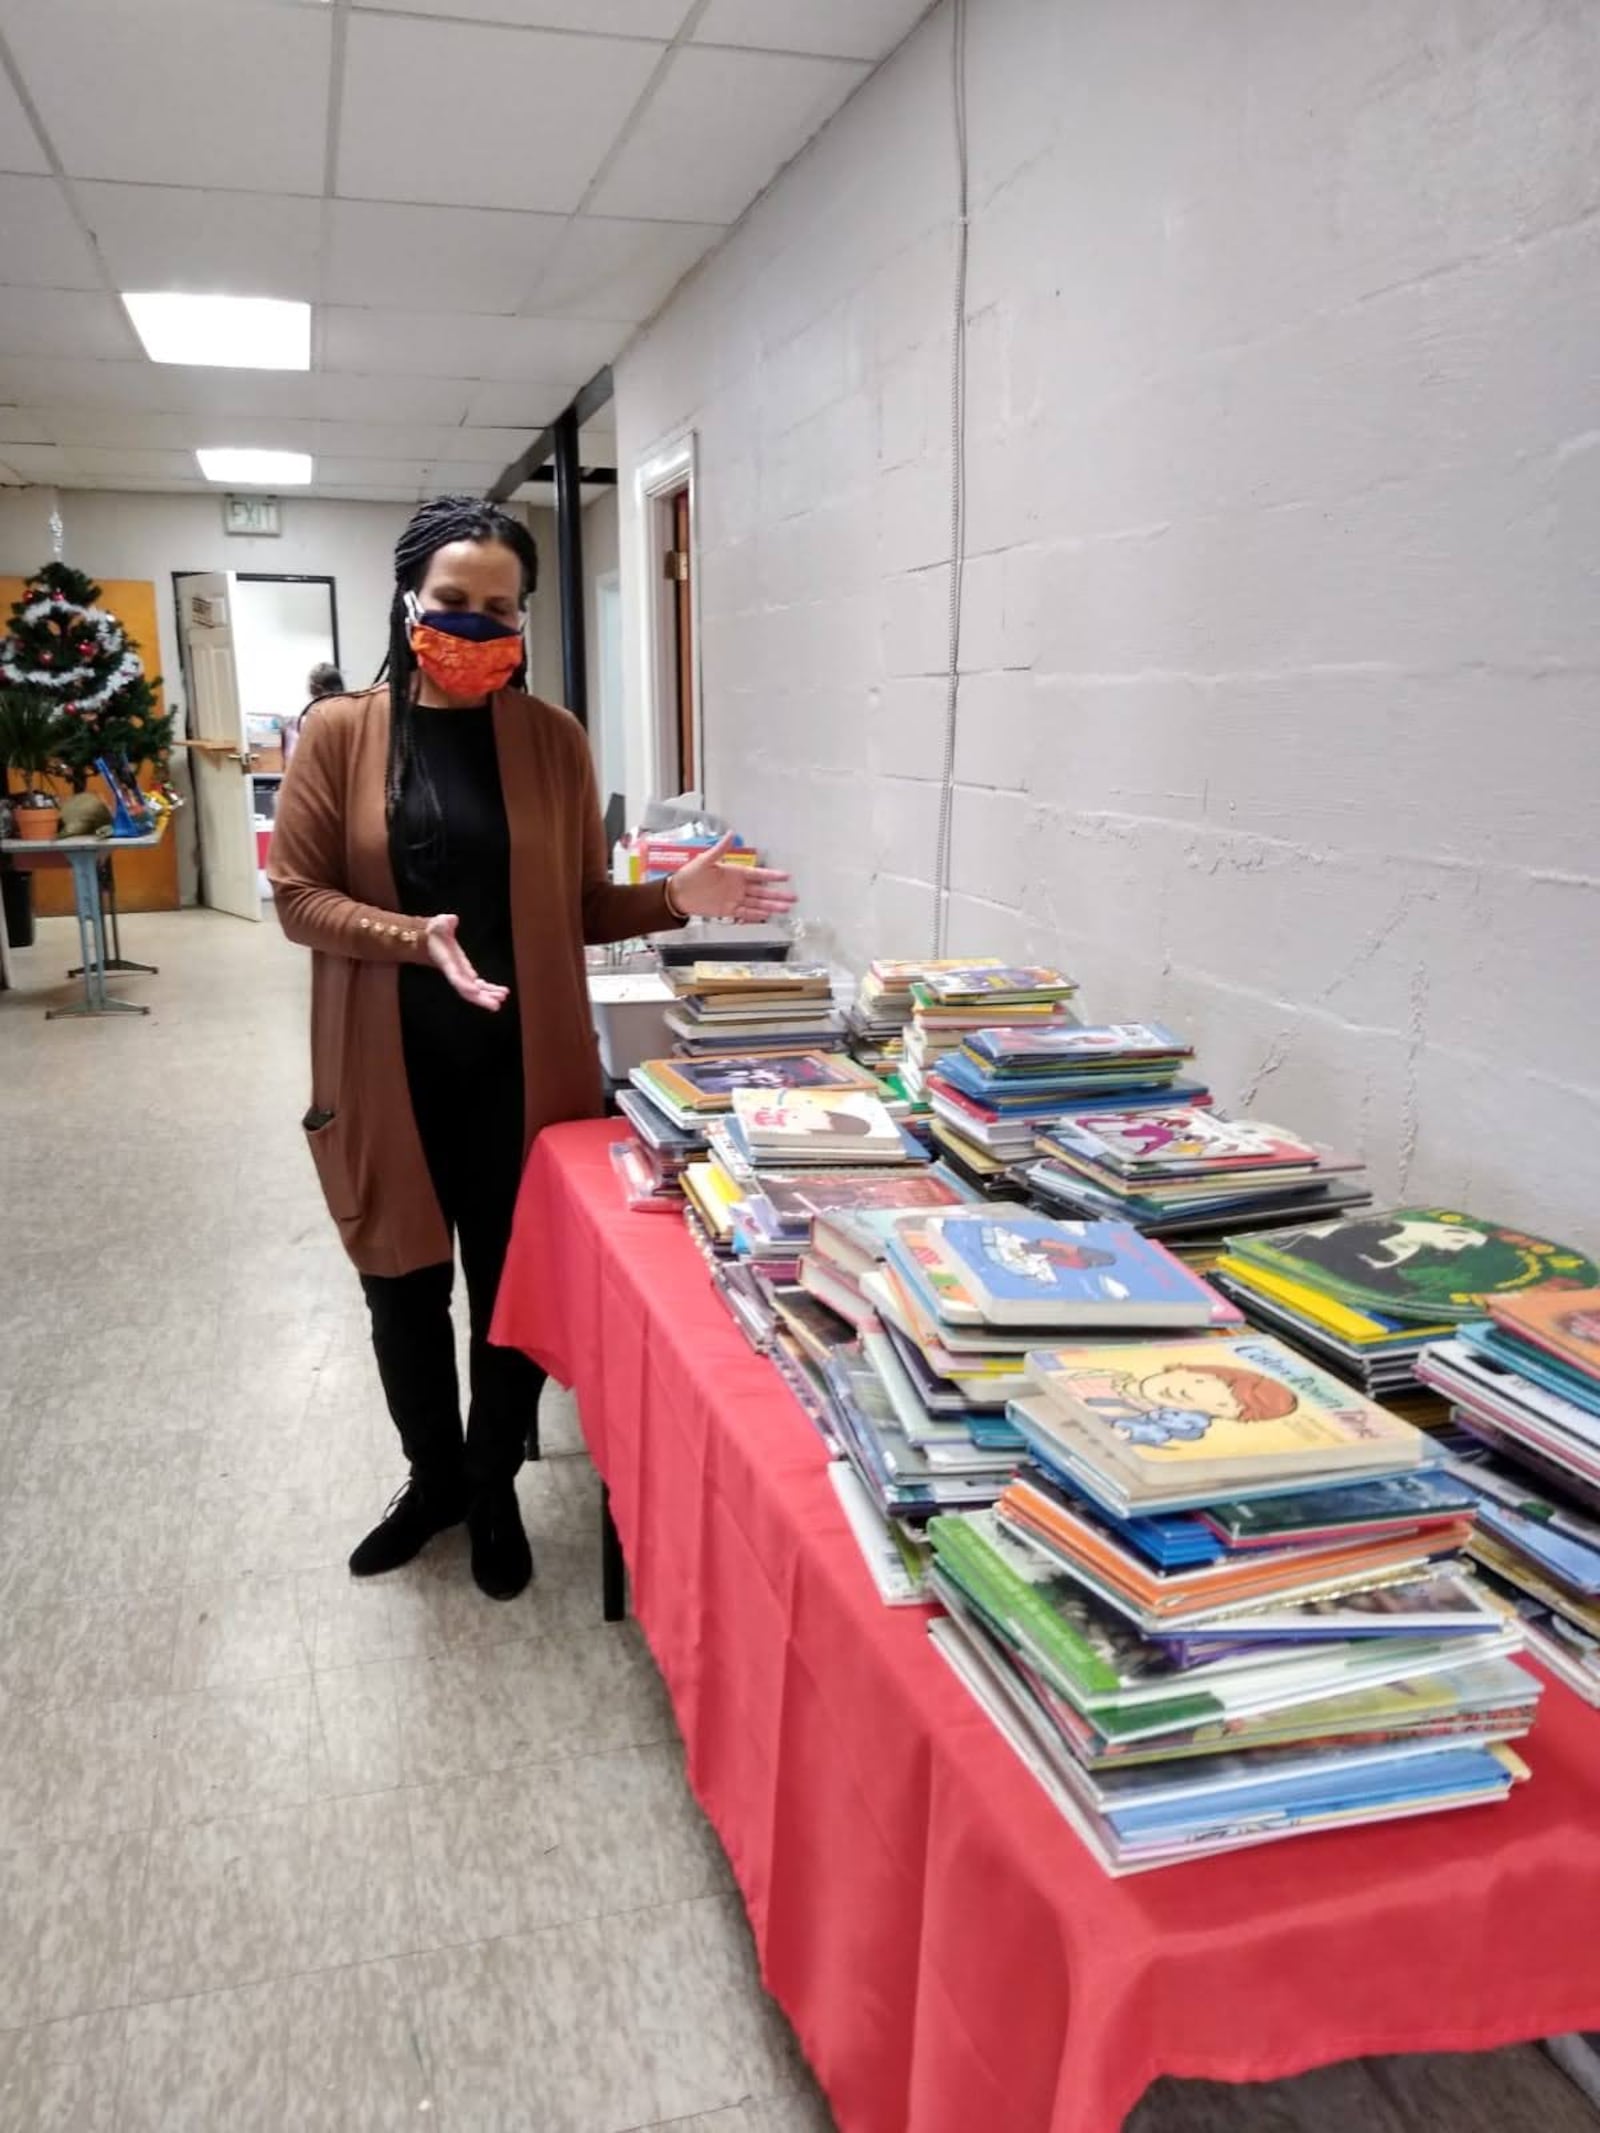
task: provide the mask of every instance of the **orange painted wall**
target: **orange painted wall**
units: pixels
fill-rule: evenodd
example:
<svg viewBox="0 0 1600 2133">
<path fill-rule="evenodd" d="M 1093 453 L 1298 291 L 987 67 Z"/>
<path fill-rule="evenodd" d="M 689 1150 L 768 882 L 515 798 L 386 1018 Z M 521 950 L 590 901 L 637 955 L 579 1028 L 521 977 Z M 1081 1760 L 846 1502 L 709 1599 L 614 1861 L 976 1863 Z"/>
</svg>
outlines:
<svg viewBox="0 0 1600 2133">
<path fill-rule="evenodd" d="M 179 905 L 177 839 L 170 834 L 153 849 L 120 853 L 114 861 L 118 906 L 123 912 L 177 909 Z M 155 586 L 149 581 L 102 580 L 102 606 L 120 620 L 149 672 L 160 656 Z M 38 916 L 69 916 L 73 909 L 70 871 L 64 865 L 51 865 L 34 872 L 34 907 Z M 25 589 L 24 578 L 0 575 L 0 617 L 6 617 Z M 142 773 L 141 783 L 149 784 L 149 772 Z"/>
</svg>

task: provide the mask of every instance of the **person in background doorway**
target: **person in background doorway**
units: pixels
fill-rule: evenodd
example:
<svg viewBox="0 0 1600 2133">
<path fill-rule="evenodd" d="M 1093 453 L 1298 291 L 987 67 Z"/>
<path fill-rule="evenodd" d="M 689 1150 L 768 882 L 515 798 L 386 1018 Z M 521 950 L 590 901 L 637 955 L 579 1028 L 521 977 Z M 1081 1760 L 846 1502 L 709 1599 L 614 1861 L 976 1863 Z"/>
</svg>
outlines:
<svg viewBox="0 0 1600 2133">
<path fill-rule="evenodd" d="M 318 662 L 311 669 L 308 676 L 309 701 L 294 718 L 286 722 L 284 733 L 285 765 L 293 754 L 303 722 L 322 699 L 346 694 L 346 686 L 340 669 L 331 662 Z"/>
<path fill-rule="evenodd" d="M 526 1152 L 543 1125 L 600 1112 L 599 1072 L 583 946 L 666 929 L 692 916 L 758 921 L 792 905 L 781 874 L 722 863 L 727 839 L 662 885 L 612 885 L 587 738 L 574 717 L 523 692 L 525 606 L 538 577 L 535 544 L 520 520 L 473 497 L 443 497 L 417 511 L 397 546 L 386 685 L 322 701 L 307 723 L 283 786 L 269 866 L 284 933 L 313 951 L 310 1108 L 303 1121 L 326 1201 L 364 1286 L 379 1374 L 411 1475 L 349 1561 L 357 1577 L 392 1570 L 413 1558 L 438 1531 L 466 1519 L 475 1581 L 496 1599 L 519 1594 L 533 1568 L 513 1483 L 536 1419 L 543 1374 L 525 1355 L 489 1345 L 489 1328 Z M 471 1330 L 469 1406 L 463 1432 L 450 1310 L 455 1251 L 460 1253 Z"/>
</svg>

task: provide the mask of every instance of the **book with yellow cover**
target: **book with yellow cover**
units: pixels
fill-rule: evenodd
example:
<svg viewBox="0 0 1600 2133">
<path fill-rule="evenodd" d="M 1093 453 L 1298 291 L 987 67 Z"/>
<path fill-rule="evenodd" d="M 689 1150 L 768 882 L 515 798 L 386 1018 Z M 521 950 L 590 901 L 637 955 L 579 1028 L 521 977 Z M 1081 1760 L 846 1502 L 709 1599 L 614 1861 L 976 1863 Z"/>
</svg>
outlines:
<svg viewBox="0 0 1600 2133">
<path fill-rule="evenodd" d="M 1412 1347 L 1420 1339 L 1449 1337 L 1455 1330 L 1453 1324 L 1410 1325 L 1400 1332 L 1395 1324 L 1288 1275 L 1243 1261 L 1235 1253 L 1225 1252 L 1216 1260 L 1216 1270 L 1229 1276 L 1236 1283 L 1284 1305 L 1296 1315 L 1357 1347 L 1392 1342 Z"/>
<path fill-rule="evenodd" d="M 1426 1442 L 1421 1433 L 1268 1335 L 1066 1346 L 1029 1352 L 1029 1378 L 1043 1399 L 1034 1407 L 1058 1438 L 1073 1476 L 1112 1482 L 1116 1493 L 1151 1508 L 1157 1498 L 1194 1502 L 1237 1485 L 1289 1486 L 1317 1474 L 1398 1471 L 1421 1463 Z"/>
</svg>

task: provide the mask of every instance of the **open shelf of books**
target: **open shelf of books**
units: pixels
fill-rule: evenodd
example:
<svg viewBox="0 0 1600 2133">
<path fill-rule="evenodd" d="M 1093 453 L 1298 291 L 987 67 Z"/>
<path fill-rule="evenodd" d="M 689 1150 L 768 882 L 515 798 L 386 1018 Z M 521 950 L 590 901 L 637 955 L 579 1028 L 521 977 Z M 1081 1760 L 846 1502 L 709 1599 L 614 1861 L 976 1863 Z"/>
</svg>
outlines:
<svg viewBox="0 0 1600 2133">
<path fill-rule="evenodd" d="M 1453 1208 L 1374 1210 L 1360 1162 L 1283 1126 L 1225 1113 L 1182 1035 L 1156 1022 L 1087 1024 L 1061 971 L 983 960 L 874 963 L 846 1010 L 825 967 L 711 962 L 671 969 L 673 1055 L 637 1066 L 619 1102 L 631 1135 L 611 1152 L 630 1206 L 685 1222 L 735 1323 L 775 1368 L 825 1443 L 841 1506 L 884 1602 L 927 1609 L 929 1637 L 1102 1865 L 1116 1875 L 1325 1829 L 1494 1804 L 1530 1775 L 1518 1751 L 1546 1688 L 1527 1655 L 1600 1705 L 1600 1270 L 1580 1251 Z"/>
</svg>

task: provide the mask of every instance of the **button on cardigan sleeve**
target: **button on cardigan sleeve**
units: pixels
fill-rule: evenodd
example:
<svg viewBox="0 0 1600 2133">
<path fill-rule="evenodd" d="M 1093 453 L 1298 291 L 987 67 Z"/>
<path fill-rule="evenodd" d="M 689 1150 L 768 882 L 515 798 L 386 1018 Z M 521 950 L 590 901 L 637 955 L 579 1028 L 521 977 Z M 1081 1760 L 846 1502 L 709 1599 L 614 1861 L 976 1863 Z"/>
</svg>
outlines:
<svg viewBox="0 0 1600 2133">
<path fill-rule="evenodd" d="M 345 816 L 349 804 L 346 743 L 331 718 L 322 715 L 306 721 L 283 781 L 270 849 L 269 869 L 279 921 L 286 936 L 299 945 L 346 957 L 389 962 L 429 962 L 424 921 L 358 901 L 348 894 L 345 881 Z"/>
</svg>

